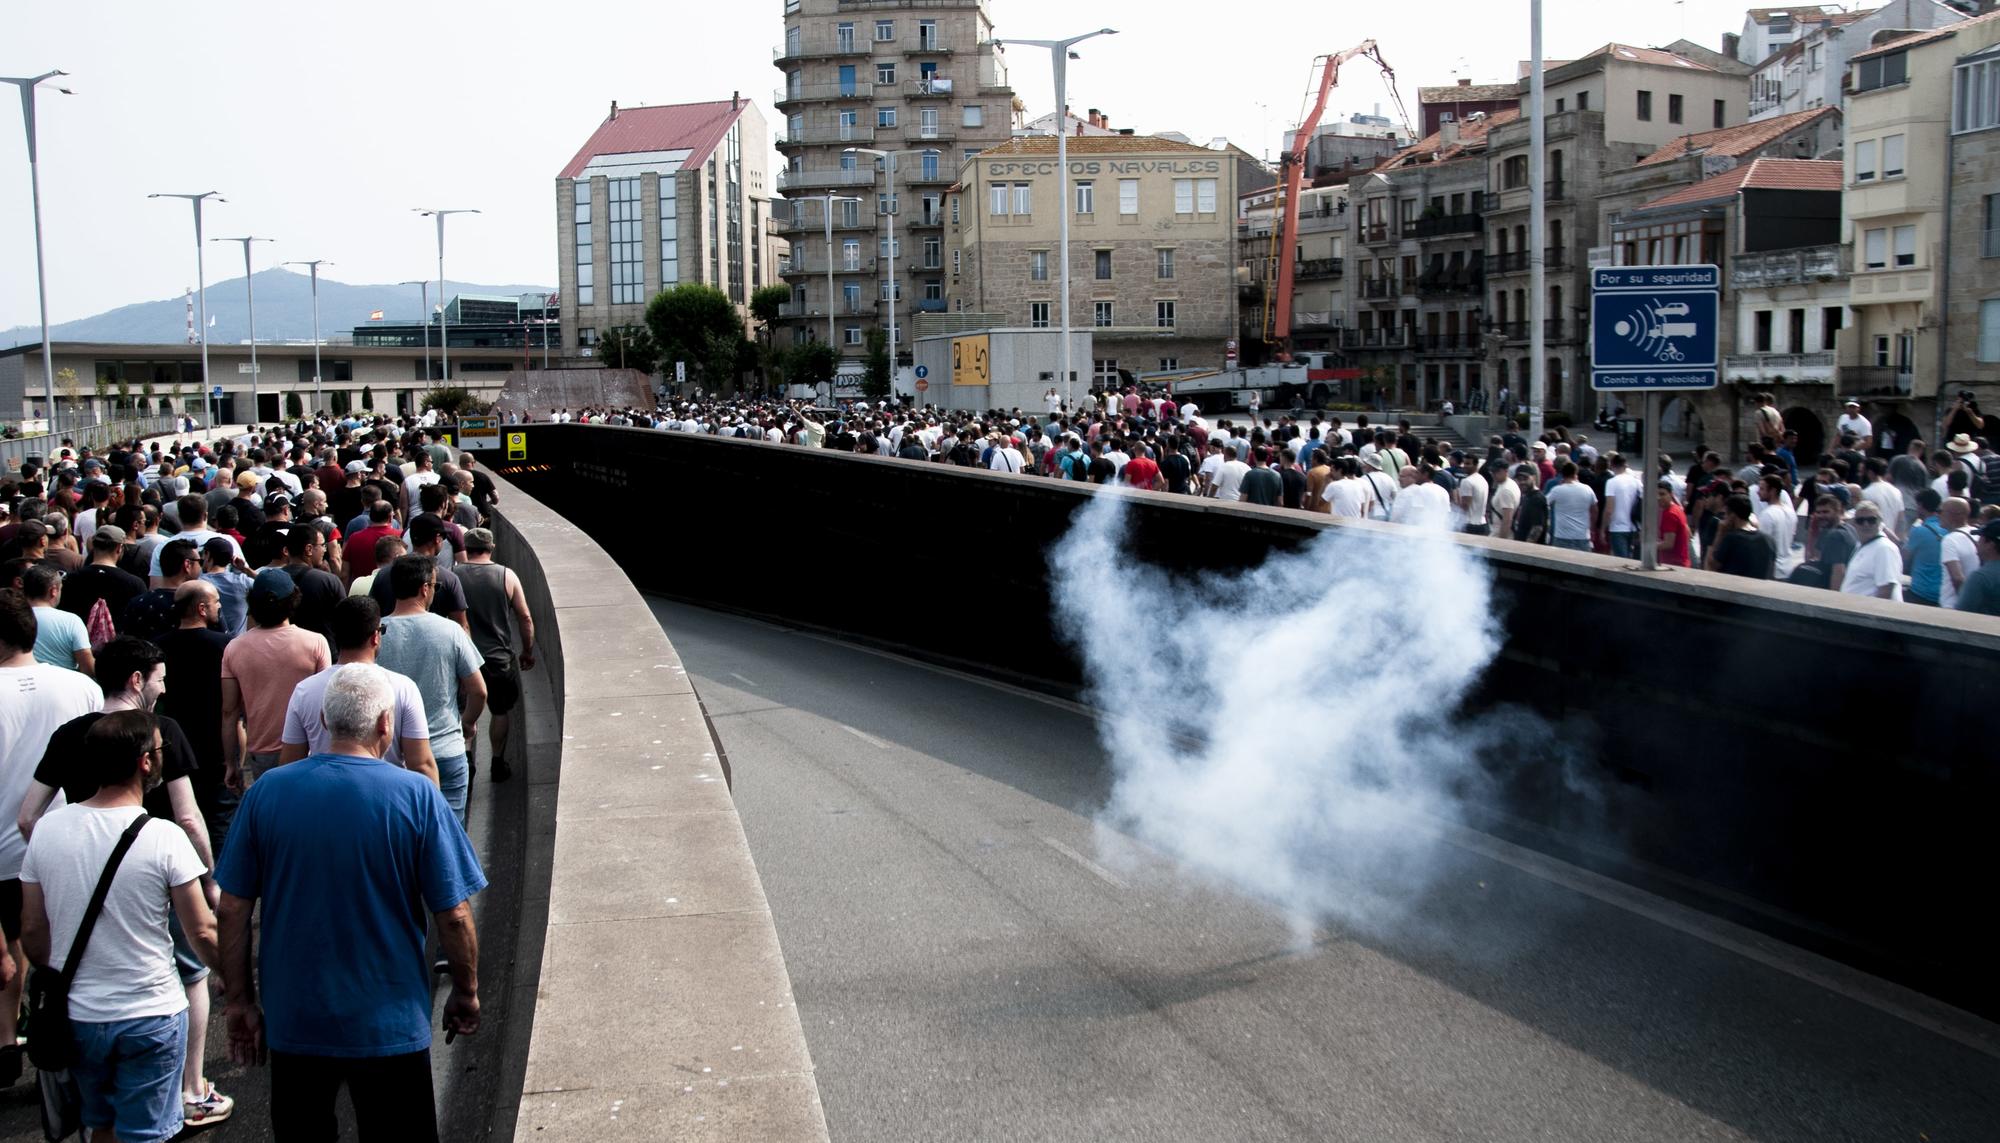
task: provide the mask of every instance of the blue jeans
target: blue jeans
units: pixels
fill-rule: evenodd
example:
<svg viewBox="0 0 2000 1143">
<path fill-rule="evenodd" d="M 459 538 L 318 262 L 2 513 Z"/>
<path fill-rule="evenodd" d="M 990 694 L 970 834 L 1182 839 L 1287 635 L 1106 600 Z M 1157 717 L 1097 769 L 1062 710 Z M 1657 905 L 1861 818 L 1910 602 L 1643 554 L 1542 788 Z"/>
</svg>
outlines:
<svg viewBox="0 0 2000 1143">
<path fill-rule="evenodd" d="M 107 1022 L 72 1022 L 81 1056 L 72 1071 L 82 1095 L 81 1123 L 95 1131 L 113 1130 L 121 1143 L 164 1143 L 182 1131 L 183 1117 L 180 1080 L 186 1052 L 187 1016 L 185 1010 L 174 1015 Z"/>
<path fill-rule="evenodd" d="M 1612 555 L 1622 558 L 1632 558 L 1635 554 L 1635 543 L 1637 536 L 1636 532 L 1627 531 L 1623 532 L 1614 531 L 1607 533 L 1610 551 Z"/>
<path fill-rule="evenodd" d="M 460 820 L 461 826 L 465 824 L 469 782 L 469 757 L 466 753 L 453 756 L 436 758 L 440 781 L 440 788 L 449 806 Z"/>
<path fill-rule="evenodd" d="M 1591 550 L 1589 539 L 1571 539 L 1555 538 L 1552 542 L 1555 547 L 1571 550 L 1583 551 L 1587 552 Z"/>
</svg>

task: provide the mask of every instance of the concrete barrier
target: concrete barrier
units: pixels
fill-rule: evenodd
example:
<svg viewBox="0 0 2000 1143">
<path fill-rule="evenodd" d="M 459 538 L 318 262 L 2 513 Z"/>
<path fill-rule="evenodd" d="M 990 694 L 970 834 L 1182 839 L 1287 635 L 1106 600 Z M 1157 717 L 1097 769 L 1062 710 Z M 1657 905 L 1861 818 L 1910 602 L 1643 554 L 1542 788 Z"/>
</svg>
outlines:
<svg viewBox="0 0 2000 1143">
<path fill-rule="evenodd" d="M 1501 660 L 1470 701 L 1474 710 L 1519 705 L 1545 716 L 1594 774 L 1602 804 L 1585 805 L 1565 781 L 1559 751 L 1534 742 L 1509 764 L 1506 801 L 1482 807 L 1490 831 L 1850 962 L 1989 1015 L 2000 1013 L 2000 996 L 1983 956 L 1990 825 L 2000 814 L 1993 741 L 2000 704 L 2000 621 L 1687 571 L 1639 574 L 1628 561 L 1460 536 L 1494 566 L 1505 637 Z M 663 431 L 533 424 L 515 480 L 607 544 L 641 589 L 820 629 L 1059 692 L 1081 683 L 1078 662 L 1040 626 L 1050 607 L 1045 551 L 1093 489 L 1069 483 Z M 1143 559 L 1184 573 L 1245 568 L 1330 528 L 1381 529 L 1290 511 L 1144 493 L 1137 501 L 1130 544 L 1105 559 Z M 1356 645 L 1356 662 L 1389 650 Z"/>
<path fill-rule="evenodd" d="M 537 628 L 538 671 L 548 671 L 556 703 L 525 726 L 531 754 L 559 759 L 556 769 L 531 765 L 530 851 L 522 858 L 546 879 L 531 878 L 524 939 L 540 938 L 540 970 L 532 999 L 513 1010 L 533 1015 L 515 1139 L 821 1141 L 828 1137 L 812 1067 L 772 918 L 724 777 L 718 749 L 685 671 L 651 612 L 617 562 L 582 531 L 500 478 L 501 502 L 494 520 L 499 559 L 520 574 Z"/>
</svg>

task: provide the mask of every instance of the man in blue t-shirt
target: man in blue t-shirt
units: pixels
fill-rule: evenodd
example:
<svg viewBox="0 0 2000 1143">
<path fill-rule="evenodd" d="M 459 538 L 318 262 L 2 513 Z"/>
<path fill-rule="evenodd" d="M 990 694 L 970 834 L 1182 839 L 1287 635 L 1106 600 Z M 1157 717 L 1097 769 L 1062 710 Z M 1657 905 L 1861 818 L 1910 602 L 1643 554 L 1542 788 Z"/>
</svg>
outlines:
<svg viewBox="0 0 2000 1143">
<path fill-rule="evenodd" d="M 453 983 L 444 1010 L 444 1028 L 465 1036 L 478 1031 L 477 940 L 468 899 L 488 884 L 468 839 L 435 785 L 421 775 L 382 761 L 393 727 L 394 693 L 383 670 L 369 663 L 338 667 L 326 689 L 322 716 L 330 734 L 329 750 L 267 772 L 243 795 L 215 878 L 222 891 L 220 915 L 231 1054 L 241 1064 L 261 1063 L 269 1043 L 272 1125 L 278 1138 L 333 1138 L 336 1098 L 343 1083 L 349 1087 L 361 1137 L 437 1140 L 430 1058 L 430 966 L 425 957 L 425 913 L 433 917 Z M 251 912 L 262 899 L 258 984 L 251 977 Z"/>
</svg>

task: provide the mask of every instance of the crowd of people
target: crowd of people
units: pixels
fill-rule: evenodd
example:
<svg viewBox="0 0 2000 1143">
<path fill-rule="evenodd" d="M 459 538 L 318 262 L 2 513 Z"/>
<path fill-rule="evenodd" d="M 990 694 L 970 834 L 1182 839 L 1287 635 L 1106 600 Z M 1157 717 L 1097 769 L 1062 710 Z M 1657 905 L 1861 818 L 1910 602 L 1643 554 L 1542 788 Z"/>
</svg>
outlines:
<svg viewBox="0 0 2000 1143">
<path fill-rule="evenodd" d="M 220 995 L 231 1058 L 271 1068 L 271 1119 L 278 1138 L 335 1138 L 337 1091 L 346 1085 L 363 1138 L 436 1139 L 430 1056 L 434 977 L 450 979 L 441 1020 L 448 1037 L 479 1030 L 478 947 L 469 901 L 487 883 L 464 827 L 482 713 L 491 781 L 511 777 L 510 724 L 534 656 L 534 627 L 518 576 L 495 560 L 489 517 L 500 494 L 483 470 L 414 421 L 348 418 L 295 423 L 218 441 L 128 442 L 100 453 L 68 443 L 0 478 L 0 822 L 0 919 L 9 948 L 0 961 L 0 1087 L 23 1076 L 20 1017 L 28 977 L 66 984 L 70 1034 L 30 1012 L 26 1054 L 39 1065 L 72 1045 L 75 1065 L 36 1078 L 67 1087 L 84 1127 L 128 1143 L 153 1143 L 230 1118 L 235 1106 L 204 1074 L 211 1000 Z"/>
<path fill-rule="evenodd" d="M 1259 504 L 1341 517 L 1448 527 L 1479 535 L 1624 557 L 1638 556 L 1647 495 L 1659 503 L 1661 563 L 1950 609 L 2000 615 L 2000 460 L 1969 397 L 1954 402 L 1944 447 L 1879 438 L 1854 401 L 1847 404 L 1832 451 L 1807 457 L 1765 394 L 1754 418 L 1760 437 L 1733 466 L 1714 450 L 1656 457 L 1651 491 L 1640 458 L 1596 448 L 1585 434 L 1557 427 L 1533 441 L 1510 429 L 1473 448 L 1442 447 L 1417 435 L 1408 420 L 1373 425 L 1368 415 L 1309 414 L 1298 407 L 1283 414 L 1209 415 L 1194 402 L 1129 386 L 1091 393 L 1074 409 L 1049 390 L 1043 409 L 976 412 L 858 401 L 825 410 L 797 400 L 729 399 L 670 401 L 653 409 L 550 409 L 546 421 L 623 425 L 741 438 Z"/>
</svg>

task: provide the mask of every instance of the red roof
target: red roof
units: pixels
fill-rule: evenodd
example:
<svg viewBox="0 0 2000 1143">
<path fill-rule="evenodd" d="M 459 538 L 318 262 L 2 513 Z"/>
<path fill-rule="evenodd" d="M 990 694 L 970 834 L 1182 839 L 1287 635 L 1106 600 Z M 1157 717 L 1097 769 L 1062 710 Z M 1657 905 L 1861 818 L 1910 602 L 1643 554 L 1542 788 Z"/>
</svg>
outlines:
<svg viewBox="0 0 2000 1143">
<path fill-rule="evenodd" d="M 1657 49 L 1636 47 L 1612 42 L 1578 59 L 1587 60 L 1602 56 L 1625 62 L 1684 68 L 1690 70 L 1715 71 L 1706 65 L 1675 53 Z M 1553 70 L 1555 66 L 1545 63 L 1545 70 Z"/>
<path fill-rule="evenodd" d="M 1634 211 L 1643 212 L 1716 202 L 1735 197 L 1743 189 L 1826 191 L 1840 192 L 1843 188 L 1843 165 L 1841 161 L 1759 158 L 1724 173 L 1640 205 Z"/>
<path fill-rule="evenodd" d="M 1442 131 L 1436 132 L 1405 148 L 1376 169 L 1403 168 L 1425 162 L 1447 162 L 1484 148 L 1491 129 L 1520 119 L 1521 113 L 1518 108 L 1508 108 L 1475 119 L 1469 118 L 1458 122 L 1458 142 L 1445 146 Z"/>
<path fill-rule="evenodd" d="M 559 177 L 576 178 L 591 160 L 604 155 L 659 151 L 686 150 L 690 152 L 686 165 L 693 166 L 705 161 L 749 103 L 745 101 L 721 101 L 689 104 L 620 108 L 602 123 L 560 173 Z"/>
<path fill-rule="evenodd" d="M 1956 23 L 1950 24 L 1883 43 L 1868 50 L 1854 54 L 1849 59 L 1850 63 L 1895 51 L 1902 50 L 1955 36 L 1960 31 L 1984 23 L 2000 20 L 2000 10 Z"/>
<path fill-rule="evenodd" d="M 1642 166 L 1667 162 L 1691 154 L 1709 154 L 1741 157 L 1749 154 L 1822 117 L 1838 114 L 1839 108 L 1830 106 L 1790 113 L 1763 120 L 1676 138 L 1638 163 Z"/>
</svg>

